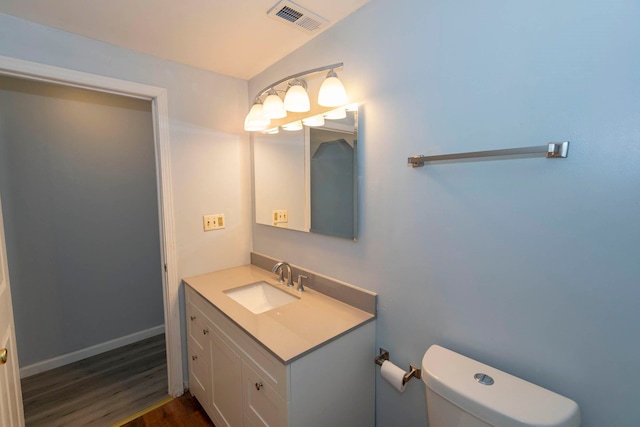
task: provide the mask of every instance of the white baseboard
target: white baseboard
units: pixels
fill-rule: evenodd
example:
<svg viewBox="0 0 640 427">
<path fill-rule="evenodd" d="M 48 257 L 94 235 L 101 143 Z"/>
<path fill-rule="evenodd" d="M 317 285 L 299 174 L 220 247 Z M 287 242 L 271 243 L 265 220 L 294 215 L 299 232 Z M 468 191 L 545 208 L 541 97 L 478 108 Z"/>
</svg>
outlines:
<svg viewBox="0 0 640 427">
<path fill-rule="evenodd" d="M 33 375 L 78 361 L 111 350 L 163 333 L 165 330 L 165 325 L 160 325 L 155 327 L 89 347 L 66 354 L 50 359 L 32 364 L 24 367 L 20 367 L 20 379 L 25 378 Z"/>
</svg>

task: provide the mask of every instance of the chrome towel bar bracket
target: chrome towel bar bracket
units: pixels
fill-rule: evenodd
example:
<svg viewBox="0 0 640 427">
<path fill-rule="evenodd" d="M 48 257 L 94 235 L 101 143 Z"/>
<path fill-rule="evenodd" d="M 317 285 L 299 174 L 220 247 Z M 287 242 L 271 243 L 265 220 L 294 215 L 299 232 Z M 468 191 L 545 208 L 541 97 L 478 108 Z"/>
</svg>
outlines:
<svg viewBox="0 0 640 427">
<path fill-rule="evenodd" d="M 457 160 L 462 159 L 469 159 L 491 157 L 526 155 L 533 155 L 538 154 L 543 155 L 547 158 L 566 158 L 568 154 L 569 141 L 562 142 L 552 142 L 542 146 L 528 147 L 508 149 L 482 151 L 428 156 L 420 155 L 413 156 L 408 158 L 408 165 L 414 168 L 423 166 L 428 162 Z"/>
</svg>

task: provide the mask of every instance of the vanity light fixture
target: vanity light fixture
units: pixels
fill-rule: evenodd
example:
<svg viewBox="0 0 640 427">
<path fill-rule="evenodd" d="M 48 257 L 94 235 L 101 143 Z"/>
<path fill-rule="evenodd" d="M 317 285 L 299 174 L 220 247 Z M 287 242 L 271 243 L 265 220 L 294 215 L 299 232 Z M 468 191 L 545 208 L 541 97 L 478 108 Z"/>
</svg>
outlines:
<svg viewBox="0 0 640 427">
<path fill-rule="evenodd" d="M 295 131 L 302 130 L 303 126 L 302 120 L 298 120 L 288 124 L 283 125 L 281 129 L 288 131 Z"/>
<path fill-rule="evenodd" d="M 279 127 L 275 127 L 273 128 L 267 129 L 262 131 L 263 134 L 278 134 L 279 132 Z"/>
<path fill-rule="evenodd" d="M 333 69 L 331 69 L 327 75 L 320 88 L 318 99 L 318 104 L 327 107 L 337 107 L 347 103 L 347 95 L 344 86 Z"/>
<path fill-rule="evenodd" d="M 264 102 L 263 112 L 263 116 L 268 119 L 277 119 L 281 118 L 286 117 L 287 113 L 285 109 L 284 103 L 275 90 L 274 88 L 270 89 L 266 98 Z"/>
<path fill-rule="evenodd" d="M 334 107 L 341 106 L 347 103 L 347 97 L 344 86 L 337 76 L 335 69 L 343 68 L 343 62 L 312 69 L 289 76 L 274 83 L 262 90 L 256 95 L 254 103 L 245 120 L 244 131 L 263 131 L 268 128 L 272 119 L 280 119 L 287 116 L 287 111 L 298 113 L 303 113 L 311 110 L 311 104 L 307 90 L 306 82 L 301 77 L 329 70 L 329 71 L 319 90 L 318 99 L 318 105 L 325 107 Z M 305 120 L 305 124 L 309 126 L 315 125 L 306 123 L 320 123 L 321 115 L 320 118 L 314 117 Z M 279 90 L 278 86 L 286 82 L 287 87 L 283 102 L 278 92 L 282 93 L 286 90 Z M 323 124 L 316 124 L 315 126 L 320 126 Z M 344 108 L 341 113 L 344 114 Z"/>
<path fill-rule="evenodd" d="M 338 108 L 330 111 L 324 114 L 324 118 L 330 120 L 337 120 L 346 118 L 346 111 L 344 107 L 340 108 Z"/>
<path fill-rule="evenodd" d="M 244 125 L 244 129 L 247 131 L 260 131 L 266 129 L 270 123 L 270 119 L 264 118 L 263 115 L 263 105 L 260 99 L 256 99 L 256 101 L 251 108 L 245 120 Z"/>
<path fill-rule="evenodd" d="M 318 115 L 303 119 L 302 118 L 302 123 L 307 126 L 312 127 L 322 126 L 325 124 L 325 120 L 323 116 L 324 115 Z"/>
<path fill-rule="evenodd" d="M 289 87 L 285 95 L 284 102 L 284 106 L 287 111 L 294 112 L 308 112 L 310 109 L 310 101 L 309 96 L 306 90 L 306 84 L 303 80 L 295 79 L 289 82 Z"/>
</svg>

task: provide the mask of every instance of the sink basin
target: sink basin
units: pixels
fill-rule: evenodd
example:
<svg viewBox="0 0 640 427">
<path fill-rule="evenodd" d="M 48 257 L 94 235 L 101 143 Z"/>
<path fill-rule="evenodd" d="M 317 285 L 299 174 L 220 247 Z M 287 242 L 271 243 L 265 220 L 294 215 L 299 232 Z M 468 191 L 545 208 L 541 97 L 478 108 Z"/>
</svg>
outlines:
<svg viewBox="0 0 640 427">
<path fill-rule="evenodd" d="M 223 291 L 228 296 L 255 314 L 259 314 L 282 306 L 298 300 L 298 298 L 263 281 Z"/>
</svg>

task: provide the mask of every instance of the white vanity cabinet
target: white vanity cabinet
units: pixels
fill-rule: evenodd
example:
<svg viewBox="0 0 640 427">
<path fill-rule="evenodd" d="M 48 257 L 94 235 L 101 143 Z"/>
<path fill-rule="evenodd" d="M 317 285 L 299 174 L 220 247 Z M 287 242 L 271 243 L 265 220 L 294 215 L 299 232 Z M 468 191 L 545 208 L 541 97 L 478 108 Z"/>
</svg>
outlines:
<svg viewBox="0 0 640 427">
<path fill-rule="evenodd" d="M 186 285 L 186 304 L 190 390 L 202 405 L 216 426 L 249 427 L 271 426 L 296 427 L 332 426 L 369 427 L 374 425 L 375 367 L 374 322 L 370 321 L 286 364 L 282 362 L 258 343 L 191 287 Z"/>
</svg>

